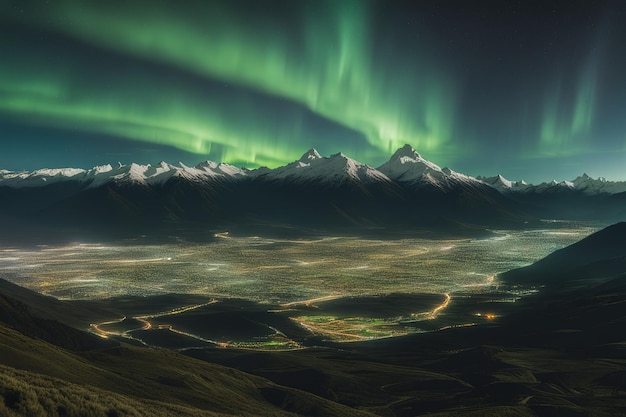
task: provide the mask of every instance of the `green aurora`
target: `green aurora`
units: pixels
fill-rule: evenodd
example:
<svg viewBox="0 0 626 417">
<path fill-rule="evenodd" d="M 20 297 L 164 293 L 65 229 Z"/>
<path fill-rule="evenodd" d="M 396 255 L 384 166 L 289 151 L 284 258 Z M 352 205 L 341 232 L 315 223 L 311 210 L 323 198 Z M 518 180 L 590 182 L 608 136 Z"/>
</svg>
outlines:
<svg viewBox="0 0 626 417">
<path fill-rule="evenodd" d="M 530 42 L 530 33 L 508 43 L 495 28 L 476 28 L 477 18 L 458 2 L 438 9 L 430 1 L 414 7 L 404 2 L 332 1 L 181 2 L 155 1 L 61 1 L 0 1 L 0 63 L 0 90 L 0 134 L 3 142 L 25 138 L 24 125 L 40 135 L 48 130 L 83 135 L 85 142 L 113 138 L 159 149 L 178 149 L 189 159 L 209 159 L 249 166 L 278 166 L 292 161 L 313 145 L 326 154 L 340 151 L 376 166 L 406 142 L 435 162 L 474 174 L 492 174 L 493 169 L 509 168 L 513 176 L 524 173 L 522 168 L 559 161 L 575 165 L 590 153 L 625 156 L 624 119 L 604 117 L 603 110 L 613 108 L 617 99 L 607 93 L 616 88 L 601 81 L 624 62 L 613 57 L 616 29 L 611 29 L 608 6 L 596 13 L 598 21 L 572 39 L 580 45 L 562 43 L 548 55 L 537 48 L 562 35 L 534 34 L 539 40 L 516 60 L 504 54 L 519 41 Z M 572 21 L 589 11 L 574 7 Z M 483 159 L 487 157 L 504 161 L 493 167 Z M 512 22 L 523 28 L 530 18 Z M 498 57 L 511 61 L 498 68 Z M 528 71 L 532 61 L 540 72 Z M 495 13 L 486 1 L 483 11 L 491 12 Z M 602 172 L 604 176 L 619 175 L 615 172 Z M 622 81 L 616 91 L 626 90 Z"/>
</svg>

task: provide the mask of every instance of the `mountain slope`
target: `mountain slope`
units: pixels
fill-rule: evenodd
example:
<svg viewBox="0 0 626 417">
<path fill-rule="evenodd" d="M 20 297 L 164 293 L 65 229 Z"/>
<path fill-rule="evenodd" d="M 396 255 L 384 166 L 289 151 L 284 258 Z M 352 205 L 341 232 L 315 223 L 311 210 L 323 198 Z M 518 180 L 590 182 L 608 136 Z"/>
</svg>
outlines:
<svg viewBox="0 0 626 417">
<path fill-rule="evenodd" d="M 548 219 L 557 219 L 599 221 L 610 223 L 626 220 L 626 204 L 621 200 L 619 191 L 626 187 L 626 182 L 609 182 L 603 179 L 592 179 L 585 174 L 572 181 L 554 181 L 537 185 L 528 184 L 522 181 L 518 182 L 510 181 L 501 176 L 486 178 L 479 177 L 479 179 L 516 202 L 522 208 L 537 217 Z"/>
<path fill-rule="evenodd" d="M 411 211 L 406 215 L 414 223 L 426 225 L 446 224 L 484 225 L 490 224 L 492 228 L 506 225 L 518 227 L 533 219 L 513 201 L 476 178 L 455 172 L 447 168 L 442 168 L 425 159 L 408 144 L 397 150 L 387 163 L 378 168 L 403 189 L 410 203 Z"/>
<path fill-rule="evenodd" d="M 0 324 L 0 368 L 9 370 L 3 375 L 14 375 L 18 378 L 0 378 L 0 398 L 4 397 L 3 405 L 19 415 L 28 415 L 27 410 L 54 406 L 53 410 L 39 415 L 66 415 L 56 410 L 67 401 L 73 403 L 81 416 L 136 415 L 124 413 L 126 408 L 136 408 L 139 415 L 150 415 L 149 410 L 161 403 L 164 410 L 178 411 L 183 416 L 208 415 L 269 416 L 319 415 L 338 416 L 366 416 L 370 414 L 328 401 L 308 393 L 274 384 L 265 379 L 257 377 L 229 368 L 192 359 L 170 351 L 128 347 L 123 347 L 85 352 L 79 355 L 58 348 L 43 341 L 30 338 Z M 67 385 L 85 387 L 86 391 L 71 392 L 68 388 L 69 399 L 54 397 L 52 404 L 44 403 L 38 406 L 32 403 L 40 401 L 32 394 L 40 389 L 45 393 L 52 394 L 46 387 L 50 385 L 50 378 L 61 379 L 56 389 Z M 86 392 L 102 393 L 104 397 L 91 397 L 90 402 L 86 398 Z M 274 400 L 271 393 L 277 394 L 284 402 Z M 109 403 L 107 397 L 116 400 Z M 144 404 L 148 405 L 147 409 L 141 408 Z"/>
<path fill-rule="evenodd" d="M 31 313 L 29 307 L 23 303 L 0 293 L 0 322 L 30 337 L 41 339 L 60 347 L 67 349 L 80 351 L 84 350 L 117 346 L 116 342 L 101 339 L 96 336 L 80 331 L 54 320 L 46 319 L 35 316 Z"/>
<path fill-rule="evenodd" d="M 94 387 L 81 384 L 70 383 L 62 379 L 50 377 L 39 373 L 21 370 L 6 366 L 0 365 L 0 415 L 5 417 L 40 416 L 70 416 L 93 417 L 124 416 L 142 416 L 165 417 L 175 416 L 202 417 L 215 417 L 228 415 L 199 409 L 187 406 L 171 404 L 163 401 L 142 399 Z"/>
<path fill-rule="evenodd" d="M 343 416 L 366 416 L 370 414 L 321 398 L 306 392 L 281 386 L 264 379 L 229 368 L 199 361 L 168 350 L 130 347 L 109 342 L 53 321 L 33 316 L 28 306 L 0 293 L 0 369 L 5 370 L 0 378 L 0 415 L 79 415 L 83 416 L 150 415 L 150 409 L 161 404 L 163 409 L 180 416 L 212 415 L 277 416 L 314 415 Z M 67 396 L 52 395 L 64 391 Z M 79 385 L 86 389 L 71 390 Z M 75 414 L 67 414 L 69 409 L 75 410 Z M 88 395 L 95 392 L 102 396 Z M 64 349 L 81 350 L 76 352 Z"/>
<path fill-rule="evenodd" d="M 572 245 L 557 251 L 529 266 L 510 271 L 498 276 L 505 282 L 545 285 L 558 289 L 564 289 L 583 284 L 590 280 L 597 284 L 618 274 L 626 272 L 626 222 L 622 222 L 610 226 Z"/>
<path fill-rule="evenodd" d="M 443 191 L 450 191 L 465 186 L 483 186 L 480 181 L 472 177 L 457 173 L 447 168 L 441 168 L 435 164 L 425 159 L 410 146 L 407 144 L 395 152 L 388 162 L 379 167 L 378 170 L 404 187 L 416 189 L 423 188 L 431 188 Z"/>
<path fill-rule="evenodd" d="M 377 170 L 367 165 L 358 162 L 341 153 L 322 158 L 316 149 L 309 149 L 299 160 L 273 170 L 262 171 L 253 175 L 256 179 L 268 182 L 304 184 L 328 187 L 341 187 L 347 183 L 360 184 L 386 183 L 392 185 L 391 180 Z"/>
<path fill-rule="evenodd" d="M 233 199 L 230 206 L 245 208 L 241 213 L 242 217 L 253 222 L 296 225 L 311 228 L 328 228 L 344 230 L 357 228 L 394 227 L 395 219 L 405 203 L 405 197 L 400 187 L 374 168 L 358 162 L 342 154 L 336 154 L 329 157 L 322 157 L 312 148 L 297 161 L 273 170 L 259 170 L 250 174 L 250 180 L 239 183 L 237 193 L 231 195 Z"/>
</svg>

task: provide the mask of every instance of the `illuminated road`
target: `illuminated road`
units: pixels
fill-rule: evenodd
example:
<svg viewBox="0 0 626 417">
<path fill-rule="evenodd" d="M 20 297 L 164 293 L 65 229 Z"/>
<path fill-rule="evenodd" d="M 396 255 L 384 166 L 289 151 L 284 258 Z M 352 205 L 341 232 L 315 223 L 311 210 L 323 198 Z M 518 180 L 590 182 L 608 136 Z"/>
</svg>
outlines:
<svg viewBox="0 0 626 417">
<path fill-rule="evenodd" d="M 367 339 L 366 337 L 359 335 L 342 331 L 338 331 L 329 329 L 329 323 L 325 323 L 324 327 L 312 325 L 312 324 L 304 321 L 304 320 L 296 318 L 290 318 L 295 322 L 306 329 L 310 332 L 314 334 L 329 336 L 332 336 L 341 340 L 350 340 L 354 341 Z"/>
<path fill-rule="evenodd" d="M 115 332 L 107 331 L 100 328 L 100 326 L 122 323 L 125 319 L 126 321 L 126 316 L 123 317 L 119 319 L 98 323 L 94 323 L 90 324 L 91 329 L 92 328 L 96 335 L 106 338 L 110 335 L 119 335 L 119 333 Z"/>
<path fill-rule="evenodd" d="M 447 308 L 451 300 L 451 296 L 447 293 L 445 293 L 445 298 L 444 302 L 431 311 L 429 315 L 428 314 L 428 319 L 435 319 L 439 313 L 446 308 Z"/>
<path fill-rule="evenodd" d="M 213 304 L 219 301 L 215 299 L 211 299 L 209 302 L 195 305 L 181 307 L 158 313 L 131 317 L 134 319 L 142 323 L 143 327 L 129 329 L 122 331 L 111 331 L 102 329 L 102 326 L 104 326 L 121 323 L 128 318 L 125 316 L 119 319 L 118 319 L 97 323 L 92 323 L 90 326 L 93 332 L 100 337 L 108 338 L 110 336 L 118 336 L 130 339 L 142 341 L 130 335 L 129 333 L 135 331 L 147 331 L 153 329 L 153 325 L 149 320 L 149 319 L 179 314 Z M 194 338 L 205 341 L 203 339 L 194 335 L 190 335 L 177 331 L 178 333 L 187 335 Z"/>
<path fill-rule="evenodd" d="M 415 330 L 403 329 L 391 329 L 397 322 L 380 319 L 372 319 L 360 317 L 345 319 L 334 317 L 323 318 L 307 317 L 292 317 L 290 318 L 311 333 L 328 337 L 335 340 L 348 341 L 356 341 L 378 339 L 402 335 Z M 184 313 L 219 302 L 215 298 L 206 303 L 180 307 L 166 311 L 131 317 L 141 326 L 130 329 L 115 331 L 107 330 L 106 326 L 122 323 L 127 317 L 117 319 L 91 325 L 94 332 L 101 337 L 118 336 L 146 343 L 131 332 L 140 331 L 165 330 L 200 341 L 222 347 L 232 347 L 244 350 L 249 343 L 244 341 L 234 342 L 216 341 L 176 328 L 166 322 L 159 324 L 157 319 Z M 418 321 L 435 319 L 448 307 L 451 301 L 450 293 L 444 293 L 445 298 L 441 304 L 437 305 L 430 311 L 412 314 L 413 317 L 419 317 Z M 290 346 L 289 350 L 302 347 L 299 343 L 289 337 L 278 329 L 263 323 L 256 323 L 270 328 L 277 337 L 285 344 Z M 315 307 L 315 303 L 338 298 L 337 296 L 326 296 L 280 305 L 284 308 L 300 305 Z M 263 342 L 255 343 L 255 349 L 262 349 Z"/>
<path fill-rule="evenodd" d="M 196 309 L 204 307 L 213 304 L 220 302 L 216 299 L 211 299 L 209 302 L 195 305 L 187 306 L 180 307 L 163 312 L 133 317 L 136 319 L 143 319 L 154 318 L 179 314 Z"/>
<path fill-rule="evenodd" d="M 217 299 L 211 299 L 209 302 L 195 305 L 185 306 L 162 312 L 132 317 L 136 321 L 141 324 L 141 327 L 117 331 L 106 330 L 102 327 L 121 323 L 127 319 L 126 317 L 99 323 L 91 324 L 91 328 L 94 333 L 99 336 L 105 338 L 112 336 L 116 336 L 139 342 L 149 347 L 150 345 L 138 337 L 131 335 L 131 332 L 140 331 L 165 330 L 186 337 L 224 348 L 263 350 L 263 344 L 253 344 L 253 347 L 246 347 L 247 342 L 226 342 L 207 339 L 196 334 L 187 332 L 176 328 L 173 325 L 165 323 L 161 324 L 154 323 L 151 319 L 156 319 L 162 317 L 166 317 L 190 311 L 219 302 Z M 282 339 L 281 346 L 288 346 L 288 348 L 280 349 L 274 345 L 271 350 L 290 350 L 303 348 L 299 343 L 289 338 L 281 331 L 273 327 L 263 323 L 256 323 L 260 325 L 266 326 L 274 332 L 274 336 L 277 336 Z"/>
<path fill-rule="evenodd" d="M 337 341 L 358 341 L 387 338 L 409 334 L 420 330 L 414 326 L 407 328 L 398 327 L 398 322 L 413 323 L 437 318 L 449 305 L 451 301 L 450 293 L 444 293 L 444 299 L 442 303 L 436 306 L 431 310 L 411 314 L 411 320 L 385 319 L 376 319 L 364 317 L 358 317 L 342 318 L 330 316 L 311 316 L 291 317 L 291 319 L 312 334 L 328 337 Z M 285 304 L 282 306 L 292 306 L 296 304 L 313 306 L 315 301 L 328 299 L 328 296 L 296 303 Z"/>
<path fill-rule="evenodd" d="M 314 303 L 328 301 L 344 297 L 341 295 L 330 295 L 328 296 L 324 296 L 306 300 L 297 301 L 281 304 L 281 307 L 290 307 L 299 306 L 303 305 L 309 307 L 316 307 Z"/>
</svg>

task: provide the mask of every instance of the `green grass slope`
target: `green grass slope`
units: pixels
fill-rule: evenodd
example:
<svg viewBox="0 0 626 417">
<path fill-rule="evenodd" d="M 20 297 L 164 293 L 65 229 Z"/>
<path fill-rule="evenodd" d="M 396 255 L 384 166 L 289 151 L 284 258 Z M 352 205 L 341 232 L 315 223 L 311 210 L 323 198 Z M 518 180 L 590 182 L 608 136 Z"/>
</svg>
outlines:
<svg viewBox="0 0 626 417">
<path fill-rule="evenodd" d="M 4 404 L 14 412 L 20 413 L 20 405 L 6 396 L 11 396 L 17 385 L 30 392 L 22 383 L 26 383 L 33 392 L 46 389 L 50 377 L 61 380 L 66 388 L 69 402 L 84 403 L 83 393 L 76 392 L 76 399 L 72 395 L 72 386 L 81 386 L 90 391 L 105 393 L 99 399 L 93 415 L 100 415 L 97 410 L 109 410 L 109 415 L 152 415 L 149 407 L 145 410 L 138 406 L 128 410 L 121 405 L 134 401 L 138 404 L 168 404 L 172 410 L 179 410 L 170 415 L 192 416 L 216 414 L 250 416 L 285 416 L 302 415 L 325 416 L 365 416 L 369 414 L 326 400 L 306 392 L 277 385 L 263 378 L 253 376 L 231 368 L 199 361 L 165 349 L 151 349 L 123 346 L 77 353 L 68 351 L 41 340 L 31 338 L 0 324 L 0 365 L 11 368 L 13 375 L 24 375 L 21 371 L 39 375 L 31 385 L 29 377 L 2 380 L 0 391 L 5 393 Z M 110 410 L 108 397 L 115 399 L 121 406 Z M 69 409 L 64 401 L 50 402 L 55 406 Z M 34 413 L 41 412 L 39 406 L 31 404 Z M 47 403 L 40 406 L 47 410 L 53 406 Z M 61 413 L 47 415 L 71 415 Z M 84 409 L 87 414 L 92 409 Z"/>
</svg>

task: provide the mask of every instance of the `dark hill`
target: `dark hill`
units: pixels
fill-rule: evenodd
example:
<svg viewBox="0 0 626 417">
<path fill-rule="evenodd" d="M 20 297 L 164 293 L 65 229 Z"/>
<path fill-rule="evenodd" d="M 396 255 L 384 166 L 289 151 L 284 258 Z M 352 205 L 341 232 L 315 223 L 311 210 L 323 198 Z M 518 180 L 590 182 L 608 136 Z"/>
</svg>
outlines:
<svg viewBox="0 0 626 417">
<path fill-rule="evenodd" d="M 44 340 L 54 345 L 67 349 L 77 351 L 117 346 L 118 343 L 110 340 L 102 339 L 94 335 L 75 329 L 57 321 L 34 316 L 27 305 L 21 302 L 0 293 L 0 322 L 1 322 L 27 336 Z"/>
<path fill-rule="evenodd" d="M 518 283 L 544 285 L 556 288 L 568 288 L 592 279 L 597 283 L 615 276 L 626 271 L 626 222 L 621 222 L 601 230 L 574 244 L 553 253 L 529 266 L 513 270 L 499 275 L 502 281 L 513 284 Z"/>
<path fill-rule="evenodd" d="M 58 321 L 69 326 L 81 329 L 87 329 L 90 323 L 103 319 L 117 316 L 119 313 L 108 306 L 94 302 L 82 301 L 62 301 L 50 296 L 43 295 L 31 290 L 12 283 L 4 279 L 0 278 L 0 295 L 10 298 L 28 306 L 28 310 L 32 315 Z"/>
</svg>

